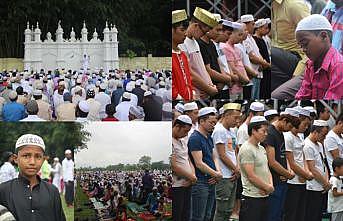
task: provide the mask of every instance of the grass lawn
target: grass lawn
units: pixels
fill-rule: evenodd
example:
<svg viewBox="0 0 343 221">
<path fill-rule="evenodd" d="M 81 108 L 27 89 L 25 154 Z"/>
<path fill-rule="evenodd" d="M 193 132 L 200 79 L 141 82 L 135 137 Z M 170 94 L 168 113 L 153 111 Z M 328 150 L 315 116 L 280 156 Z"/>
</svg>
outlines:
<svg viewBox="0 0 343 221">
<path fill-rule="evenodd" d="M 62 205 L 64 212 L 66 216 L 66 220 L 69 221 L 74 221 L 74 208 L 68 208 L 65 202 L 65 200 L 63 194 L 59 195 L 61 196 Z"/>
<path fill-rule="evenodd" d="M 80 220 L 95 220 L 96 218 L 96 214 L 94 209 L 90 209 L 89 207 L 84 205 L 84 204 L 89 202 L 87 195 L 85 195 L 79 185 L 77 185 L 76 189 L 75 206 L 74 206 L 76 211 L 75 212 L 75 218 L 77 218 Z"/>
</svg>

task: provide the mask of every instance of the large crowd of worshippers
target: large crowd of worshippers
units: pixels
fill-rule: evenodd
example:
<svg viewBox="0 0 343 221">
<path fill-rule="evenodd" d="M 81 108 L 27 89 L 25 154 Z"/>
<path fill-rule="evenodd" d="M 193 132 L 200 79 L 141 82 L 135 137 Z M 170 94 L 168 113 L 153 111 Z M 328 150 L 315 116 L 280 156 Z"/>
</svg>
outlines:
<svg viewBox="0 0 343 221">
<path fill-rule="evenodd" d="M 289 103 L 277 109 L 260 102 L 254 102 L 242 105 L 237 103 L 222 103 L 215 107 L 201 107 L 197 102 L 179 103 L 174 107 L 173 140 L 173 151 L 171 159 L 173 174 L 173 203 L 178 206 L 173 207 L 173 218 L 187 220 L 215 220 L 268 221 L 285 220 L 289 221 L 310 220 L 320 221 L 331 214 L 333 220 L 339 220 L 343 217 L 342 190 L 342 182 L 339 177 L 343 175 L 343 115 L 339 102 L 329 102 L 325 105 L 319 101 L 303 101 L 298 103 Z"/>
<path fill-rule="evenodd" d="M 100 217 L 104 218 L 115 217 L 115 220 L 126 220 L 128 210 L 130 210 L 134 213 L 140 213 L 144 216 L 161 217 L 170 216 L 167 207 L 171 205 L 171 187 L 172 177 L 170 171 L 158 170 L 146 171 L 95 171 L 77 172 L 77 176 L 79 184 L 83 191 L 88 197 L 90 201 L 90 206 L 95 209 Z M 142 205 L 133 207 L 127 203 L 129 202 L 133 202 L 137 205 Z"/>
<path fill-rule="evenodd" d="M 111 70 L 107 72 L 100 70 L 93 72 L 76 71 L 71 70 L 57 69 L 53 71 L 46 71 L 42 69 L 40 72 L 26 71 L 20 72 L 16 70 L 9 71 L 3 70 L 0 74 L 0 120 L 8 122 L 23 121 L 75 121 L 79 122 L 88 121 L 163 121 L 171 120 L 172 113 L 171 94 L 171 71 L 165 70 L 153 72 L 149 70 Z"/>
</svg>

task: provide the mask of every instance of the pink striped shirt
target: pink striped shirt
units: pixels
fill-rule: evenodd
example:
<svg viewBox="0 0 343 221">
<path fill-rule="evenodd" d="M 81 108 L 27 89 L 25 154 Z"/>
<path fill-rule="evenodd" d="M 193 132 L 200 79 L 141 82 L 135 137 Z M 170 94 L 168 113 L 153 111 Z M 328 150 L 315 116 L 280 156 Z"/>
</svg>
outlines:
<svg viewBox="0 0 343 221">
<path fill-rule="evenodd" d="M 325 56 L 321 66 L 315 73 L 314 68 L 314 62 L 310 60 L 307 61 L 306 68 L 304 74 L 304 78 L 301 85 L 300 89 L 296 94 L 295 98 L 299 100 L 306 99 L 323 99 L 328 100 L 339 99 L 343 99 L 343 57 L 335 48 L 331 47 Z"/>
</svg>

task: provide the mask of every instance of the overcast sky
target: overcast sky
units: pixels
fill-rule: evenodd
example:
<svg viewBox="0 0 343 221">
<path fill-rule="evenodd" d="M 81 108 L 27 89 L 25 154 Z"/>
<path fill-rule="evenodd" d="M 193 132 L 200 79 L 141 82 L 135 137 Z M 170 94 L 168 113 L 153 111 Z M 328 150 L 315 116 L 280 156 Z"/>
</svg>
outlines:
<svg viewBox="0 0 343 221">
<path fill-rule="evenodd" d="M 161 161 L 168 163 L 171 150 L 171 122 L 91 122 L 86 125 L 85 130 L 89 131 L 92 135 L 89 142 L 87 143 L 88 149 L 84 149 L 75 154 L 75 163 L 76 168 L 83 167 L 103 167 L 120 163 L 126 164 L 129 163 L 137 163 L 140 157 L 144 155 L 152 156 L 152 162 Z"/>
</svg>

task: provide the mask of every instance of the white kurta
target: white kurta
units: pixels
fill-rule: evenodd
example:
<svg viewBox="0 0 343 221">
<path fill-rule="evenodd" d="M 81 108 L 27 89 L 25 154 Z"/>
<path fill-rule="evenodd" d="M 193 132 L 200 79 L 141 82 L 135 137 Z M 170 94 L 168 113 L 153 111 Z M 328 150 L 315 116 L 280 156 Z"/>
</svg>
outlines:
<svg viewBox="0 0 343 221">
<path fill-rule="evenodd" d="M 62 165 L 58 162 L 51 170 L 51 171 L 53 175 L 53 185 L 55 185 L 61 194 L 61 187 L 62 171 Z"/>
</svg>

